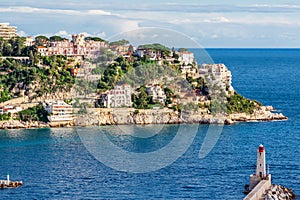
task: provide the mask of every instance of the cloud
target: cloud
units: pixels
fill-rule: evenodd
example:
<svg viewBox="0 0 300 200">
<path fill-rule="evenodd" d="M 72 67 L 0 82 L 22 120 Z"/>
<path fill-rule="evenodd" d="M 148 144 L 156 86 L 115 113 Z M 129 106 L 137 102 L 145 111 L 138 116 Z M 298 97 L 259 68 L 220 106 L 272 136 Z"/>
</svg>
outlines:
<svg viewBox="0 0 300 200">
<path fill-rule="evenodd" d="M 0 8 L 0 13 L 19 13 L 17 14 L 24 13 L 35 13 L 50 14 L 54 14 L 73 15 L 96 15 L 117 16 L 121 16 L 117 14 L 113 14 L 110 12 L 105 11 L 101 10 L 76 10 L 60 9 L 56 9 L 40 8 L 24 6 L 16 6 L 18 7 L 14 7 Z"/>
<path fill-rule="evenodd" d="M 22 37 L 29 36 L 23 31 L 18 31 L 17 34 Z"/>
<path fill-rule="evenodd" d="M 41 35 L 43 35 L 47 37 L 48 37 L 55 36 L 53 35 L 59 36 L 70 39 L 72 38 L 72 34 L 74 33 L 69 33 L 69 32 L 65 30 L 61 30 L 55 33 L 44 33 L 35 35 L 34 37 Z M 106 37 L 106 33 L 104 32 L 96 33 L 80 32 L 80 33 L 84 34 L 85 37 L 97 37 L 104 38 Z"/>
<path fill-rule="evenodd" d="M 231 21 L 225 17 L 221 16 L 219 17 L 217 17 L 209 19 L 205 19 L 204 22 L 213 23 L 227 23 Z"/>
</svg>

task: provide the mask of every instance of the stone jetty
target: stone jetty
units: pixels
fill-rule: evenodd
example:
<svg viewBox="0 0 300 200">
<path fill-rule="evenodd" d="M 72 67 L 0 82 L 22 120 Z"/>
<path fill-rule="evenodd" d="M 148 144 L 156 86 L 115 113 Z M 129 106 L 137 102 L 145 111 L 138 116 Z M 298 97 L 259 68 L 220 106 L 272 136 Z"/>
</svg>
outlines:
<svg viewBox="0 0 300 200">
<path fill-rule="evenodd" d="M 23 182 L 21 181 L 10 181 L 9 174 L 7 174 L 7 179 L 5 180 L 0 180 L 0 189 L 9 188 L 15 188 L 23 185 Z"/>
</svg>

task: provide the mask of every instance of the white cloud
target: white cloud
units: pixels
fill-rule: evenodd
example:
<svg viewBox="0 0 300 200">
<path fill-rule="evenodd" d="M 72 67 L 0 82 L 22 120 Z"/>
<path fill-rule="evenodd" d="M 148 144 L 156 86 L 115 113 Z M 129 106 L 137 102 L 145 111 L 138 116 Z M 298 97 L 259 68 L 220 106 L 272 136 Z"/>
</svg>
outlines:
<svg viewBox="0 0 300 200">
<path fill-rule="evenodd" d="M 230 20 L 223 16 L 219 16 L 221 17 L 217 17 L 209 19 L 205 19 L 204 22 L 213 23 L 226 23 L 230 22 Z"/>
<path fill-rule="evenodd" d="M 29 36 L 23 31 L 18 31 L 17 34 L 22 37 Z"/>
<path fill-rule="evenodd" d="M 59 9 L 55 9 L 39 8 L 23 6 L 18 6 L 14 7 L 0 8 L 0 14 L 1 12 L 4 13 L 36 13 L 51 14 L 55 14 L 74 15 L 98 15 L 117 16 L 121 16 L 117 14 L 111 14 L 113 13 L 102 10 L 77 10 Z"/>
<path fill-rule="evenodd" d="M 71 37 L 71 33 L 70 35 L 66 30 L 62 30 L 58 31 L 58 32 L 53 35 L 55 35 L 67 38 L 70 38 Z"/>
<path fill-rule="evenodd" d="M 74 33 L 69 33 L 69 32 L 65 30 L 61 30 L 55 33 L 47 33 L 39 34 L 35 35 L 35 37 L 39 35 L 43 35 L 48 37 L 55 36 L 53 35 L 59 36 L 70 39 L 72 38 L 72 34 Z M 79 32 L 83 34 L 84 34 L 85 37 L 97 37 L 104 38 L 106 37 L 106 33 L 104 32 L 93 33 L 83 32 Z M 22 32 L 21 30 L 20 32 Z"/>
<path fill-rule="evenodd" d="M 211 38 L 216 39 L 220 37 L 216 34 L 212 34 L 214 35 L 211 35 Z"/>
<path fill-rule="evenodd" d="M 86 13 L 90 15 L 112 15 L 112 13 L 111 12 L 107 12 L 102 10 L 87 10 Z"/>
</svg>

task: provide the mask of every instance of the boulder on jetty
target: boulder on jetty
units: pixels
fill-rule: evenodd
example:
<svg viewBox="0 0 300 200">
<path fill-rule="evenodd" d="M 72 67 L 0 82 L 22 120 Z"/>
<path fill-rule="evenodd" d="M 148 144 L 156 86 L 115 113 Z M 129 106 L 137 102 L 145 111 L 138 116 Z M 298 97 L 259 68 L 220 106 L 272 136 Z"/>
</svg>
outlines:
<svg viewBox="0 0 300 200">
<path fill-rule="evenodd" d="M 295 199 L 295 195 L 292 190 L 283 186 L 279 185 L 272 184 L 271 188 L 266 191 L 265 200 L 293 200 Z"/>
</svg>

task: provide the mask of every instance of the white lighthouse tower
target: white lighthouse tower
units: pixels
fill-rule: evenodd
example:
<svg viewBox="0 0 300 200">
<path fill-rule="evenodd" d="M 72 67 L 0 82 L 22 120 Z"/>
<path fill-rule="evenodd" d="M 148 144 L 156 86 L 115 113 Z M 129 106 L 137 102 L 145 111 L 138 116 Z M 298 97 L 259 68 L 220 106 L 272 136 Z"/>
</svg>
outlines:
<svg viewBox="0 0 300 200">
<path fill-rule="evenodd" d="M 267 180 L 271 181 L 271 175 L 266 173 L 266 160 L 265 149 L 263 145 L 262 144 L 258 146 L 257 155 L 256 170 L 255 174 L 250 175 L 250 182 L 249 189 L 251 190 L 262 180 Z"/>
<path fill-rule="evenodd" d="M 259 147 L 257 151 L 257 155 L 256 170 L 256 177 L 258 177 L 262 179 L 264 179 L 266 176 L 266 163 L 265 150 L 263 145 L 261 145 L 263 144 L 259 145 Z"/>
</svg>

